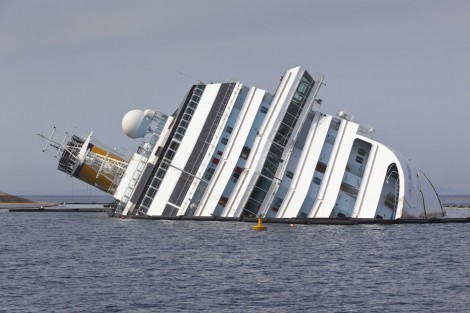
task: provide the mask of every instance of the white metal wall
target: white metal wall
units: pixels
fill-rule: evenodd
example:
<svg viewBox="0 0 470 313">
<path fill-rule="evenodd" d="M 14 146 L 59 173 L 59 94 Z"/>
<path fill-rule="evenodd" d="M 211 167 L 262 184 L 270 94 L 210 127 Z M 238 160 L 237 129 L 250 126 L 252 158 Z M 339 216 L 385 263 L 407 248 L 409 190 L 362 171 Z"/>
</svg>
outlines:
<svg viewBox="0 0 470 313">
<path fill-rule="evenodd" d="M 193 115 L 180 145 L 162 182 L 159 189 L 154 198 L 147 212 L 148 215 L 161 215 L 183 170 L 193 150 L 198 137 L 201 131 L 205 121 L 211 109 L 220 88 L 221 84 L 211 84 L 206 86 L 196 109 Z"/>
</svg>

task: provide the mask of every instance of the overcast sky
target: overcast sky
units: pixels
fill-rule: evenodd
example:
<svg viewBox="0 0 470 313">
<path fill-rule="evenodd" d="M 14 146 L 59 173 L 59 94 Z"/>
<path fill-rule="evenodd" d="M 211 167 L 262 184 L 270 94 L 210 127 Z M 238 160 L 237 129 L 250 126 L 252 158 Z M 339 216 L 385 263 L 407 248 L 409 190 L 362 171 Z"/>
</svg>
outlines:
<svg viewBox="0 0 470 313">
<path fill-rule="evenodd" d="M 43 142 L 34 134 L 40 132 L 48 135 L 54 125 L 63 133 L 67 131 L 81 135 L 92 130 L 97 138 L 111 146 L 134 151 L 140 141 L 127 138 L 120 128 L 121 118 L 128 110 L 152 108 L 171 115 L 191 85 L 199 80 L 206 82 L 225 82 L 233 79 L 274 92 L 285 69 L 301 65 L 311 72 L 321 72 L 327 76 L 319 96 L 323 101 L 321 111 L 333 115 L 342 110 L 376 129 L 375 139 L 411 158 L 414 164 L 425 172 L 441 194 L 470 194 L 470 1 L 396 0 L 292 1 L 129 1 L 63 1 L 0 1 L 0 191 L 18 194 L 76 194 L 94 191 L 56 169 L 58 160 L 50 153 L 42 153 Z"/>
</svg>

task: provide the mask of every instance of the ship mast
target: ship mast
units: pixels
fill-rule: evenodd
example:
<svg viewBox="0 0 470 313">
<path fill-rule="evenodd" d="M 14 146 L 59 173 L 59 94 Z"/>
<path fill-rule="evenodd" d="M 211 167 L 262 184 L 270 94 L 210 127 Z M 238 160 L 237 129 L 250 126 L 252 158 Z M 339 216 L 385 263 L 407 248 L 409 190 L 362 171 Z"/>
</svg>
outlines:
<svg viewBox="0 0 470 313">
<path fill-rule="evenodd" d="M 74 135 L 69 138 L 69 134 L 66 133 L 61 143 L 60 143 L 53 138 L 57 130 L 55 125 L 49 137 L 38 133 L 37 135 L 47 142 L 42 151 L 46 152 L 50 146 L 57 151 L 54 157 L 60 157 L 58 169 L 66 173 L 98 188 L 108 193 L 113 194 L 123 175 L 128 165 L 128 160 L 118 152 L 98 146 L 92 132 L 84 139 Z"/>
</svg>

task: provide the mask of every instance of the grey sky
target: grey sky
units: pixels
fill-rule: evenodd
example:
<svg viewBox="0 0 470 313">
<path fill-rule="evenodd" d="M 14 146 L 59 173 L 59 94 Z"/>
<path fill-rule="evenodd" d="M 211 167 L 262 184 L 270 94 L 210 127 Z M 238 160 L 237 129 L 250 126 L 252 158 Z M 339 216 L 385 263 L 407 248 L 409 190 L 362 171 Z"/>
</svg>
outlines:
<svg viewBox="0 0 470 313">
<path fill-rule="evenodd" d="M 123 147 L 132 152 L 140 142 L 126 138 L 120 127 L 122 116 L 133 108 L 152 108 L 171 115 L 191 85 L 198 80 L 206 82 L 224 82 L 234 79 L 274 92 L 281 74 L 288 68 L 300 65 L 311 71 L 326 74 L 326 85 L 320 91 L 323 112 L 334 115 L 343 110 L 376 129 L 376 139 L 411 158 L 416 166 L 424 171 L 442 194 L 470 194 L 470 36 L 470 1 L 434 1 L 430 0 L 358 1 L 178 1 L 0 1 L 0 191 L 22 194 L 82 193 L 86 186 L 56 170 L 57 159 L 41 152 L 43 144 L 34 133 L 39 132 L 49 134 L 53 127 L 81 135 L 91 130 L 102 141 L 112 147 Z"/>
</svg>

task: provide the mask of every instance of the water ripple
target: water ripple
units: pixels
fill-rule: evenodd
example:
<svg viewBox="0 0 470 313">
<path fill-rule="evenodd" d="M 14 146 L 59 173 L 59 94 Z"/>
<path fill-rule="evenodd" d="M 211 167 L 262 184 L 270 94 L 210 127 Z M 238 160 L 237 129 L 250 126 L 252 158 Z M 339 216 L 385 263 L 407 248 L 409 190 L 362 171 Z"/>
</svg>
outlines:
<svg viewBox="0 0 470 313">
<path fill-rule="evenodd" d="M 1 260 L 0 311 L 13 312 L 266 312 L 470 312 L 470 284 L 468 279 L 470 272 L 470 243 L 467 224 L 382 225 L 301 225 L 295 228 L 282 224 L 268 224 L 268 232 L 253 232 L 249 223 L 123 220 L 109 217 L 99 213 L 7 213 L 0 220 L 0 242 Z"/>
</svg>

